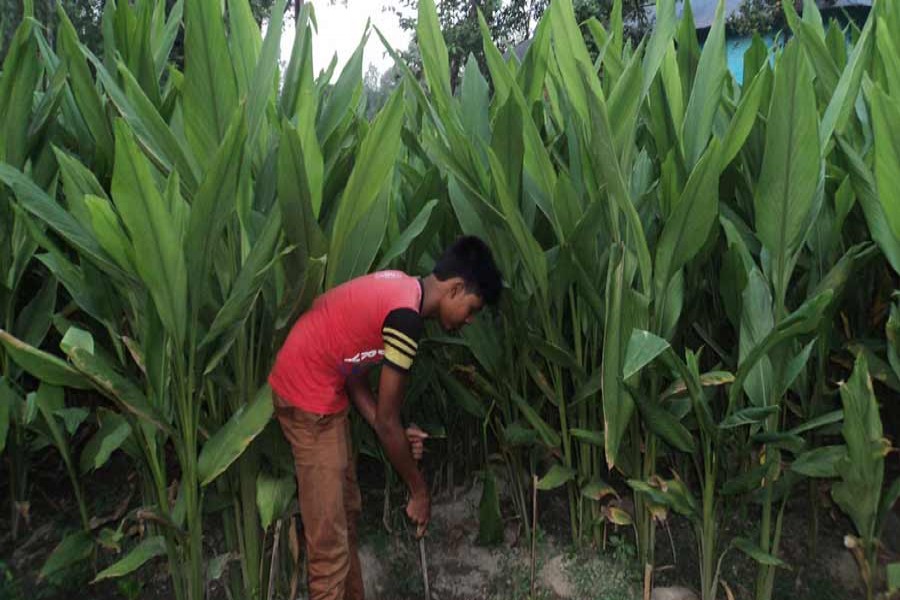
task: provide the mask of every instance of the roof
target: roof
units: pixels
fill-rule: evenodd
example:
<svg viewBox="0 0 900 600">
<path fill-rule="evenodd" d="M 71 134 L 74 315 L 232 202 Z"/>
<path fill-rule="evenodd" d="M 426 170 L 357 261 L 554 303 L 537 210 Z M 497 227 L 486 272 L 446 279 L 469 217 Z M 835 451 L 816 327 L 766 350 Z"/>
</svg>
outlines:
<svg viewBox="0 0 900 600">
<path fill-rule="evenodd" d="M 710 28 L 714 20 L 718 0 L 692 0 L 691 5 L 696 27 L 700 29 Z M 817 0 L 817 5 L 822 9 L 830 9 L 860 6 L 861 7 L 872 7 L 872 0 Z M 743 0 L 725 0 L 725 13 L 726 19 L 739 10 Z M 684 0 L 676 0 L 676 14 L 680 18 L 683 12 Z M 656 8 L 650 7 L 650 15 L 654 12 Z"/>
</svg>

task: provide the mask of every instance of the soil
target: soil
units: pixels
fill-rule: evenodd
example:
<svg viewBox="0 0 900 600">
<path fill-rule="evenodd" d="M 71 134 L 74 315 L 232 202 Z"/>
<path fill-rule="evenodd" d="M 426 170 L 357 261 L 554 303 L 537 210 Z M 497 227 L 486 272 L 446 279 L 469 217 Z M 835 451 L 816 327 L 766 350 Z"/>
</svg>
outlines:
<svg viewBox="0 0 900 600">
<path fill-rule="evenodd" d="M 52 549 L 77 522 L 77 509 L 65 476 L 57 461 L 48 459 L 35 466 L 29 525 L 14 544 L 11 538 L 9 514 L 5 509 L 0 518 L 0 600 L 49 600 L 67 598 L 167 600 L 172 597 L 164 560 L 156 559 L 130 578 L 88 585 L 94 573 L 117 558 L 110 554 L 99 554 L 94 561 L 47 581 L 38 581 L 37 574 Z M 476 484 L 444 492 L 434 500 L 432 523 L 424 544 L 432 600 L 523 600 L 531 596 L 531 547 L 509 506 L 503 507 L 506 524 L 504 543 L 490 549 L 477 544 L 480 485 Z M 641 570 L 636 563 L 631 531 L 610 529 L 605 544 L 574 549 L 569 540 L 565 496 L 543 492 L 540 498 L 540 522 L 534 568 L 535 576 L 533 600 L 628 600 L 641 598 Z M 785 515 L 782 555 L 791 567 L 779 571 L 774 598 L 798 600 L 855 600 L 864 598 L 858 569 L 849 551 L 844 548 L 844 535 L 852 530 L 850 523 L 834 507 L 823 507 L 816 553 L 808 549 L 808 505 L 804 494 L 798 494 Z M 381 465 L 363 463 L 364 511 L 361 521 L 361 557 L 369 600 L 419 600 L 425 597 L 419 546 L 403 519 L 403 497 L 396 493 L 392 500 L 389 534 L 382 523 L 383 485 L 378 481 Z M 655 585 L 698 590 L 696 552 L 693 531 L 685 520 L 674 515 L 665 526 L 657 531 Z M 128 496 L 129 463 L 122 458 L 85 481 L 93 502 L 91 514 L 108 515 Z M 722 578 L 737 600 L 751 599 L 756 565 L 738 551 L 730 551 L 723 563 Z M 737 535 L 752 536 L 755 508 L 748 506 L 724 525 L 724 540 Z M 888 552 L 900 553 L 900 520 L 892 515 L 883 535 Z M 224 589 L 214 584 L 209 593 L 211 600 L 226 599 Z M 213 532 L 208 532 L 210 548 L 221 544 Z M 9 492 L 2 488 L 4 501 Z"/>
</svg>

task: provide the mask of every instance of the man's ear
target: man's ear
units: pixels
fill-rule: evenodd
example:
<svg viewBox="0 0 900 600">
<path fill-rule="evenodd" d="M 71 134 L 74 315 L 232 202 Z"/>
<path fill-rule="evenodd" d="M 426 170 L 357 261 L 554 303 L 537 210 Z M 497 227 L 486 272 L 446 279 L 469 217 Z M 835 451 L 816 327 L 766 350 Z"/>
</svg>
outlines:
<svg viewBox="0 0 900 600">
<path fill-rule="evenodd" d="M 460 277 L 456 277 L 451 288 L 451 297 L 455 298 L 464 294 L 466 291 L 465 281 Z"/>
</svg>

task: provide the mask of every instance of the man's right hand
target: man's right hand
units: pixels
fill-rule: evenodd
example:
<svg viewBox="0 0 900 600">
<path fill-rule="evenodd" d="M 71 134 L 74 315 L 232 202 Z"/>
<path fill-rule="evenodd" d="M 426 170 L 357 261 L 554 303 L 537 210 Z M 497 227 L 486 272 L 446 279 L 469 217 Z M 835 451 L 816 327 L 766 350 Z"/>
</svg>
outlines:
<svg viewBox="0 0 900 600">
<path fill-rule="evenodd" d="M 431 501 L 429 492 L 426 488 L 424 491 L 413 493 L 406 507 L 406 512 L 408 516 L 417 526 L 417 537 L 422 537 L 426 530 L 430 520 L 431 510 Z"/>
</svg>

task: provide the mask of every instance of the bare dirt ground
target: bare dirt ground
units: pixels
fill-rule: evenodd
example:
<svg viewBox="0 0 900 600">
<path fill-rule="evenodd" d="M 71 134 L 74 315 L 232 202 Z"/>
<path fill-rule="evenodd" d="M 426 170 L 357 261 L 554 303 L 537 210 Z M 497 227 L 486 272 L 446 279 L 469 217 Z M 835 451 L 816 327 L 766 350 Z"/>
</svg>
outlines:
<svg viewBox="0 0 900 600">
<path fill-rule="evenodd" d="M 479 484 L 444 493 L 434 500 L 433 520 L 424 544 L 432 600 L 641 600 L 641 582 L 630 530 L 609 531 L 606 547 L 585 547 L 575 551 L 569 542 L 565 498 L 551 494 L 541 497 L 541 518 L 535 562 L 535 588 L 531 595 L 531 545 L 507 506 L 503 506 L 506 523 L 504 544 L 490 548 L 477 545 Z M 10 538 L 8 512 L 0 514 L 0 600 L 111 599 L 169 600 L 172 596 L 164 561 L 158 559 L 127 579 L 88 585 L 97 565 L 86 564 L 57 580 L 38 582 L 36 575 L 47 556 L 68 529 L 77 523 L 77 511 L 61 473 L 49 469 L 36 479 L 29 527 L 15 544 Z M 817 555 L 812 555 L 807 547 L 807 505 L 802 497 L 789 507 L 785 520 L 783 557 L 792 566 L 778 573 L 775 600 L 858 600 L 863 597 L 858 570 L 850 554 L 842 545 L 851 525 L 836 511 L 823 511 Z M 361 525 L 363 542 L 361 553 L 369 600 L 423 600 L 425 596 L 419 545 L 403 521 L 401 498 L 394 498 L 390 534 L 381 523 L 383 498 L 378 484 L 364 487 L 365 509 Z M 669 522 L 671 538 L 662 527 L 657 533 L 657 585 L 668 590 L 658 590 L 653 600 L 694 600 L 691 590 L 698 589 L 694 533 L 683 519 L 673 517 Z M 740 553 L 731 552 L 724 562 L 722 576 L 738 600 L 752 599 L 755 565 Z M 94 494 L 94 514 L 109 514 L 127 493 L 120 473 L 88 481 L 88 489 L 105 491 Z M 732 517 L 722 532 L 725 537 L 753 534 L 752 508 L 745 515 Z M 900 551 L 900 519 L 892 518 L 883 537 L 888 550 Z M 211 588 L 211 600 L 226 599 L 221 588 Z M 208 544 L 216 546 L 215 532 L 210 531 Z"/>
<path fill-rule="evenodd" d="M 505 543 L 493 549 L 477 546 L 479 487 L 474 487 L 435 501 L 432 526 L 426 539 L 426 558 L 432 600 L 523 600 L 531 596 L 530 547 L 514 521 L 507 524 Z M 536 555 L 534 600 L 639 600 L 642 596 L 640 573 L 628 531 L 610 532 L 606 548 L 584 548 L 575 552 L 567 542 L 563 524 L 556 521 L 540 532 Z M 836 515 L 825 515 L 816 557 L 810 556 L 806 547 L 806 523 L 802 513 L 805 505 L 801 503 L 785 517 L 784 556 L 793 567 L 778 574 L 775 598 L 797 600 L 855 600 L 863 597 L 858 570 L 850 553 L 843 546 L 843 536 L 850 524 Z M 418 600 L 426 598 L 417 542 L 407 533 L 391 536 L 370 532 L 361 551 L 369 599 Z M 696 588 L 696 553 L 691 530 L 683 520 L 674 519 L 671 524 L 672 542 L 663 530 L 658 531 L 657 561 L 661 567 L 655 581 L 659 587 L 654 600 L 693 600 Z M 738 600 L 752 598 L 756 565 L 739 553 L 730 552 L 723 565 L 723 577 Z M 724 535 L 734 535 L 752 526 L 751 522 L 733 519 Z M 564 507 L 550 505 L 545 511 L 547 518 L 561 517 Z"/>
</svg>

